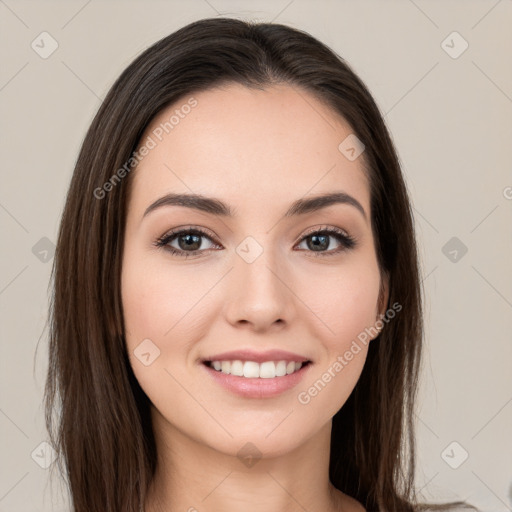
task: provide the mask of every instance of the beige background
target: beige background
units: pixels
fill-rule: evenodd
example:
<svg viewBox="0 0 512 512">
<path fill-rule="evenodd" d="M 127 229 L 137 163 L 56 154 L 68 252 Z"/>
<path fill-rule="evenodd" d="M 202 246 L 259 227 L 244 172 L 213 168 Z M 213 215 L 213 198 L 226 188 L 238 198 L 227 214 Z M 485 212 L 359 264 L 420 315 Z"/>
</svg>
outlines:
<svg viewBox="0 0 512 512">
<path fill-rule="evenodd" d="M 0 197 L 0 218 L 3 243 L 0 288 L 2 343 L 0 411 L 1 447 L 0 512 L 67 511 L 66 501 L 52 495 L 45 463 L 51 463 L 51 450 L 47 445 L 41 403 L 46 367 L 46 336 L 42 336 L 47 312 L 47 288 L 60 215 L 75 160 L 86 129 L 111 84 L 136 55 L 157 40 L 193 20 L 219 15 L 280 22 L 308 31 L 345 57 L 367 84 L 384 114 L 398 148 L 415 209 L 426 296 L 427 352 L 418 421 L 418 484 L 427 499 L 446 500 L 464 497 L 486 511 L 512 511 L 512 272 L 511 268 L 512 150 L 512 0 L 432 1 L 307 1 L 303 0 L 247 1 L 206 0 L 180 1 L 30 1 L 0 0 L 1 67 L 0 86 L 2 175 Z M 50 36 L 38 36 L 45 30 L 58 44 L 56 51 L 45 59 L 31 47 L 32 41 L 51 50 Z M 470 456 L 456 469 L 449 467 L 459 464 L 466 451 Z M 465 42 L 470 46 L 456 59 Z M 461 257 L 461 244 L 468 248 Z"/>
</svg>

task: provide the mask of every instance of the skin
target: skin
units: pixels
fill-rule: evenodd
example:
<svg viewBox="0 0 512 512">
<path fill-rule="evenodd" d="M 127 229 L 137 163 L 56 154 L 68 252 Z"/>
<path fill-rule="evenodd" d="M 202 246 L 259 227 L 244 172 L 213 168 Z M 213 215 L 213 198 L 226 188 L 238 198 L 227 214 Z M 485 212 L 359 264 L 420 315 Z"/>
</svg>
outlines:
<svg viewBox="0 0 512 512">
<path fill-rule="evenodd" d="M 362 512 L 363 506 L 331 485 L 327 474 L 332 416 L 342 407 L 359 379 L 369 347 L 361 344 L 360 352 L 306 405 L 298 402 L 298 393 L 308 390 L 366 328 L 374 325 L 387 301 L 387 282 L 383 303 L 379 302 L 380 277 L 370 222 L 370 195 L 361 157 L 349 162 L 337 147 L 352 131 L 348 124 L 310 94 L 284 84 L 256 91 L 235 84 L 192 95 L 199 103 L 143 159 L 134 172 L 128 209 L 122 271 L 122 296 L 127 348 L 134 374 L 152 403 L 151 413 L 159 457 L 157 470 L 146 504 L 145 512 L 168 511 L 329 511 Z M 212 380 L 199 360 L 211 354 L 248 347 L 258 351 L 277 348 L 304 355 L 313 361 L 306 378 L 294 388 L 272 398 L 244 398 L 231 393 Z M 169 192 L 200 194 L 221 199 L 235 210 L 234 218 L 224 218 L 182 206 L 163 206 L 142 217 L 148 205 Z M 173 228 L 201 227 L 214 236 L 201 238 L 200 255 L 184 258 L 155 247 L 154 242 Z M 341 190 L 358 199 L 366 213 L 366 219 L 350 204 L 337 204 L 301 216 L 284 218 L 284 212 L 296 199 Z M 317 257 L 304 237 L 311 228 L 338 227 L 357 239 L 356 247 L 335 253 L 342 244 L 331 235 L 326 257 Z M 237 254 L 236 247 L 249 235 L 263 247 L 263 253 L 250 264 Z M 160 350 L 160 355 L 146 367 L 133 352 L 147 338 Z M 236 455 L 248 441 L 258 448 L 262 458 L 247 468 Z M 142 140 L 184 103 L 187 98 L 161 112 L 149 126 Z M 176 237 L 170 244 L 186 252 Z"/>
</svg>

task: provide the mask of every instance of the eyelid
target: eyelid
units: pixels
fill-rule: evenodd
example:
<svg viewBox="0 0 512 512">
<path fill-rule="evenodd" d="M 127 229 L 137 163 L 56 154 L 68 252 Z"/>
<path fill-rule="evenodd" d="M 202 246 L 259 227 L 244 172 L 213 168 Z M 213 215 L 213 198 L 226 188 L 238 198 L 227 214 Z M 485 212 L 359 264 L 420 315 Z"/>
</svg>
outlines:
<svg viewBox="0 0 512 512">
<path fill-rule="evenodd" d="M 219 245 L 221 244 L 217 240 L 217 236 L 210 230 L 197 225 L 186 225 L 182 226 L 178 226 L 164 233 L 159 239 L 164 239 L 172 235 L 178 234 L 185 231 L 197 231 L 209 237 Z M 354 238 L 346 230 L 334 226 L 324 225 L 317 225 L 310 228 L 296 239 L 295 244 L 301 241 L 306 237 L 312 234 L 322 231 L 327 231 L 332 230 L 341 232 L 348 238 Z"/>
<path fill-rule="evenodd" d="M 162 240 L 181 233 L 186 232 L 197 232 L 206 237 L 209 238 L 217 244 L 220 245 L 217 240 L 217 236 L 210 230 L 197 225 L 186 225 L 182 226 L 178 226 L 164 233 L 158 240 Z"/>
<path fill-rule="evenodd" d="M 296 243 L 301 241 L 305 238 L 313 234 L 320 232 L 329 231 L 333 231 L 341 233 L 348 238 L 355 238 L 349 234 L 346 230 L 334 226 L 324 225 L 317 226 L 310 228 L 305 232 L 301 234 L 299 238 L 297 239 Z"/>
</svg>

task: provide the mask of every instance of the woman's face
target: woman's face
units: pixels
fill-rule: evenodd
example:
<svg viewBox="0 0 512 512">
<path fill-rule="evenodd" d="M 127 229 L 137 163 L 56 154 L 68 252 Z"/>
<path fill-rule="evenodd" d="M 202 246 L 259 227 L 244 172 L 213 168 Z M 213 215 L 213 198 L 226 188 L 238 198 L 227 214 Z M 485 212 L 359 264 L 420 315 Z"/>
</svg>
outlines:
<svg viewBox="0 0 512 512">
<path fill-rule="evenodd" d="M 368 348 L 360 336 L 377 321 L 380 278 L 371 230 L 369 186 L 351 137 L 351 127 L 308 93 L 285 85 L 254 91 L 236 84 L 188 96 L 160 113 L 152 122 L 142 139 L 142 160 L 134 172 L 128 209 L 122 271 L 122 294 L 127 348 L 134 374 L 153 405 L 154 419 L 164 430 L 175 431 L 215 450 L 234 455 L 249 441 L 265 456 L 280 455 L 300 446 L 326 425 L 346 401 L 361 374 Z M 294 203 L 334 192 L 351 196 L 352 202 L 335 202 L 314 207 L 292 208 Z M 162 199 L 172 193 L 215 198 L 215 204 L 205 200 L 196 209 L 192 200 L 178 204 Z M 204 361 L 218 361 L 219 372 Z M 172 231 L 184 231 L 180 234 L 165 238 Z M 295 372 L 301 361 L 310 361 Z"/>
</svg>

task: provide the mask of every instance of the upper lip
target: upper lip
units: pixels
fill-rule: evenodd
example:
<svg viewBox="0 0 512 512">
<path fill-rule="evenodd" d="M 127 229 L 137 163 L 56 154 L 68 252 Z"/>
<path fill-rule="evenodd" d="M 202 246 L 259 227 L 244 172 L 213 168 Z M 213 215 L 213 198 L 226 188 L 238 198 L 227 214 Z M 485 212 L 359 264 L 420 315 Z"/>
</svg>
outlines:
<svg viewBox="0 0 512 512">
<path fill-rule="evenodd" d="M 268 361 L 283 361 L 306 362 L 311 360 L 301 355 L 286 351 L 277 349 L 264 351 L 265 352 L 259 352 L 249 349 L 242 349 L 240 350 L 219 353 L 207 358 L 202 359 L 202 362 L 211 361 L 232 361 L 236 360 L 249 361 L 253 361 L 258 363 L 262 363 Z"/>
</svg>

